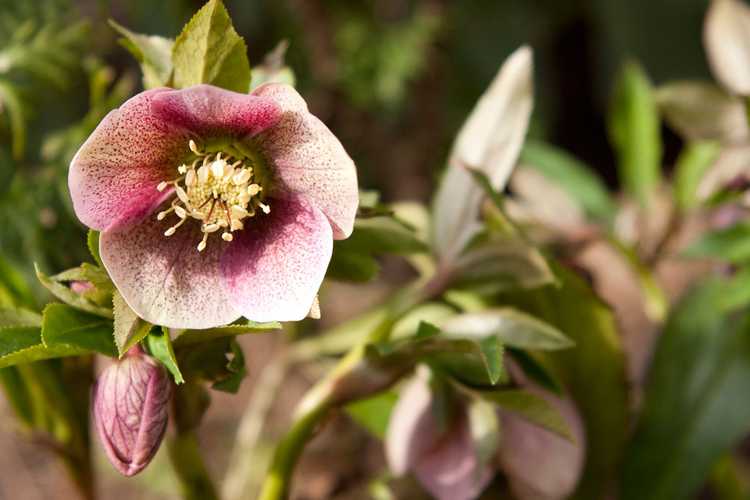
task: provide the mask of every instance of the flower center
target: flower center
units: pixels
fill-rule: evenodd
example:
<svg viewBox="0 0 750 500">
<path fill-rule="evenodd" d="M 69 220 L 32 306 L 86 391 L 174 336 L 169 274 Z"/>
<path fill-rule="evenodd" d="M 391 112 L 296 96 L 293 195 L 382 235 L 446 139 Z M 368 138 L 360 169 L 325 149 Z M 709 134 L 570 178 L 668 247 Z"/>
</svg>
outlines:
<svg viewBox="0 0 750 500">
<path fill-rule="evenodd" d="M 157 191 L 163 191 L 170 185 L 174 186 L 175 197 L 172 201 L 170 208 L 158 213 L 157 219 L 162 220 L 173 211 L 180 220 L 164 232 L 165 236 L 169 237 L 190 218 L 200 220 L 203 237 L 196 248 L 201 252 L 206 248 L 209 235 L 222 230 L 221 238 L 228 242 L 233 240 L 233 232 L 244 229 L 243 219 L 254 216 L 258 208 L 266 214 L 270 213 L 270 207 L 262 201 L 263 188 L 259 182 L 258 172 L 254 171 L 254 163 L 246 158 L 241 158 L 239 153 L 211 152 L 202 151 L 192 139 L 188 146 L 196 158 L 190 165 L 182 164 L 176 169 L 180 175 L 175 180 L 159 182 Z"/>
</svg>

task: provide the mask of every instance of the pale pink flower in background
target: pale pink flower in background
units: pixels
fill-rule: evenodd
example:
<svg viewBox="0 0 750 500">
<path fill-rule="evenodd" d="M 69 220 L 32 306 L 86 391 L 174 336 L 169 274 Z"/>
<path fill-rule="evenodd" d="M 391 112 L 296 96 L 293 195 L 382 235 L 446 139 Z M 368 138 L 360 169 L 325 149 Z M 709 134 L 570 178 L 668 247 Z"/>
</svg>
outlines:
<svg viewBox="0 0 750 500">
<path fill-rule="evenodd" d="M 83 145 L 70 164 L 69 186 L 76 214 L 85 225 L 101 232 L 100 251 L 103 263 L 126 302 L 142 319 L 171 328 L 207 328 L 229 323 L 242 316 L 255 321 L 289 321 L 303 319 L 311 309 L 331 258 L 333 239 L 344 239 L 351 234 L 358 203 L 356 169 L 339 141 L 322 122 L 310 113 L 304 100 L 290 85 L 267 83 L 248 96 L 206 85 L 177 90 L 163 88 L 142 92 L 108 115 Z"/>
<path fill-rule="evenodd" d="M 95 426 L 106 455 L 114 467 L 125 476 L 133 476 L 147 466 L 160 446 L 166 429 L 168 418 L 167 407 L 171 390 L 170 382 L 163 367 L 136 347 L 132 349 L 124 359 L 116 361 L 102 372 L 93 388 L 92 404 Z"/>
<path fill-rule="evenodd" d="M 494 476 L 491 465 L 481 463 L 471 432 L 466 414 L 457 415 L 446 428 L 441 430 L 436 415 L 433 396 L 427 378 L 419 373 L 403 390 L 391 416 L 385 441 L 386 457 L 391 471 L 398 476 L 413 472 L 422 485 L 438 500 L 471 500 L 478 497 Z"/>
</svg>

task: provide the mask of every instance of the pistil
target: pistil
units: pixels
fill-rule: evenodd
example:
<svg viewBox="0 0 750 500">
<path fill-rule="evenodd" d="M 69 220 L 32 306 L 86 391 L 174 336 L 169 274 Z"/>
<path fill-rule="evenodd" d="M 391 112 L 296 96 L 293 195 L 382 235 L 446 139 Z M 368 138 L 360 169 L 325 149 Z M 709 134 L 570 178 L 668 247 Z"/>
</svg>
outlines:
<svg viewBox="0 0 750 500">
<path fill-rule="evenodd" d="M 206 152 L 201 150 L 192 139 L 188 146 L 196 158 L 189 164 L 182 164 L 176 169 L 179 176 L 172 180 L 160 182 L 156 187 L 160 193 L 172 185 L 175 195 L 170 208 L 157 214 L 157 220 L 163 220 L 173 212 L 180 220 L 163 233 L 167 237 L 175 234 L 176 230 L 190 218 L 200 221 L 203 236 L 197 247 L 198 251 L 202 251 L 206 248 L 209 235 L 222 229 L 221 239 L 227 242 L 233 241 L 233 232 L 244 229 L 243 219 L 254 216 L 257 208 L 266 214 L 270 213 L 270 206 L 262 201 L 263 187 L 256 181 L 257 177 L 253 163 L 248 159 L 240 158 L 221 152 Z"/>
</svg>

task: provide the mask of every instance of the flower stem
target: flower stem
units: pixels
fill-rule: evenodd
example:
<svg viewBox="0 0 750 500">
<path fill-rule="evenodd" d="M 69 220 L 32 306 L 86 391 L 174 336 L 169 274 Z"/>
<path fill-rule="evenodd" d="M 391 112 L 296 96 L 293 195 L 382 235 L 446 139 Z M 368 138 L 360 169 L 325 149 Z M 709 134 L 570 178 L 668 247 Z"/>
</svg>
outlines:
<svg viewBox="0 0 750 500">
<path fill-rule="evenodd" d="M 353 347 L 322 380 L 313 386 L 299 403 L 291 428 L 278 444 L 258 500 L 283 500 L 288 497 L 292 476 L 297 462 L 306 444 L 314 435 L 319 425 L 331 409 L 376 394 L 396 382 L 402 373 L 398 371 L 386 376 L 374 376 L 372 381 L 367 380 L 368 375 L 359 373 L 367 344 L 387 341 L 394 324 L 414 307 L 439 295 L 443 292 L 448 283 L 447 278 L 440 274 L 423 286 L 404 296 L 394 303 L 391 313 L 372 330 L 364 342 Z"/>
<path fill-rule="evenodd" d="M 189 500 L 214 500 L 218 499 L 217 491 L 203 461 L 195 433 L 191 431 L 184 433 L 177 433 L 169 439 L 168 444 L 169 455 L 177 477 L 181 485 L 183 499 Z"/>
</svg>

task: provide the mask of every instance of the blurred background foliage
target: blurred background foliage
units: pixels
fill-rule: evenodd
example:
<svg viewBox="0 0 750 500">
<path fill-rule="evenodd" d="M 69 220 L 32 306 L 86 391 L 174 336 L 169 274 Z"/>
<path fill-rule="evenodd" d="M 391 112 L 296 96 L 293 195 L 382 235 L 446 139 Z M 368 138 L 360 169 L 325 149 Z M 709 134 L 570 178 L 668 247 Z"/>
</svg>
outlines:
<svg viewBox="0 0 750 500">
<path fill-rule="evenodd" d="M 289 41 L 287 59 L 312 110 L 327 122 L 355 158 L 364 187 L 381 190 L 385 199 L 427 199 L 456 130 L 505 57 L 524 42 L 535 48 L 537 97 L 531 135 L 562 146 L 596 168 L 611 185 L 615 183 L 614 156 L 606 138 L 605 115 L 616 70 L 627 57 L 639 60 L 655 83 L 675 78 L 709 78 L 699 34 L 707 0 L 502 0 L 445 1 L 435 0 L 344 1 L 340 0 L 228 0 L 227 5 L 237 29 L 247 42 L 252 63 L 258 63 L 282 38 Z M 72 266 L 85 256 L 81 227 L 72 219 L 65 184 L 66 169 L 74 151 L 104 114 L 138 89 L 136 65 L 106 21 L 109 17 L 137 32 L 173 37 L 203 2 L 184 0 L 147 1 L 33 0 L 21 2 L 1 0 L 0 7 L 0 250 L 3 261 L 31 276 L 34 260 L 50 271 Z M 679 149 L 679 140 L 666 130 L 666 164 L 670 164 Z"/>
</svg>

